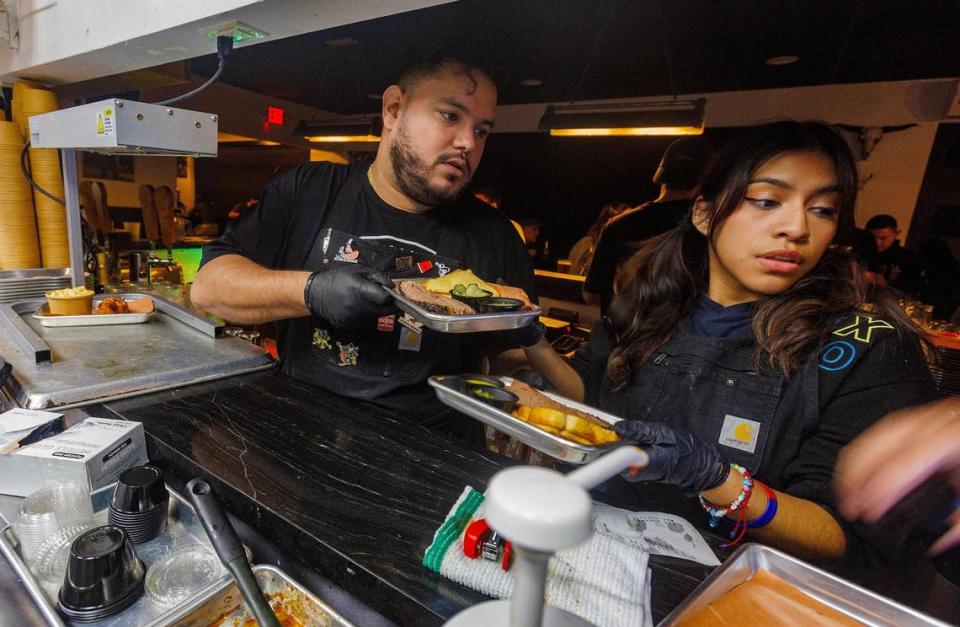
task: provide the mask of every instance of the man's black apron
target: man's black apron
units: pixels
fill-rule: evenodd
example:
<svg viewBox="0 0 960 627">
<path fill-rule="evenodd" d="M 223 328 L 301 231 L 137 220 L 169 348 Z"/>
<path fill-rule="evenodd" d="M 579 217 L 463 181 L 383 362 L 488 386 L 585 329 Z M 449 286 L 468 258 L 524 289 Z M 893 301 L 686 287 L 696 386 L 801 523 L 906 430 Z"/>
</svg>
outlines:
<svg viewBox="0 0 960 627">
<path fill-rule="evenodd" d="M 428 388 L 421 386 L 412 391 L 409 387 L 423 382 L 435 367 L 460 368 L 462 361 L 462 349 L 458 338 L 424 329 L 417 333 L 401 321 L 403 314 L 398 310 L 362 328 L 346 330 L 335 329 L 323 319 L 312 316 L 291 320 L 282 344 L 282 373 L 345 396 L 369 400 L 417 420 L 437 413 L 440 409 Z M 304 270 L 317 271 L 338 267 L 357 272 L 382 271 L 395 278 L 440 276 L 457 267 L 463 248 L 463 223 L 453 212 L 443 226 L 436 256 L 416 247 L 408 247 L 393 240 L 364 240 L 347 233 L 351 213 L 358 205 L 366 168 L 353 167 L 336 193 L 304 265 Z"/>
</svg>

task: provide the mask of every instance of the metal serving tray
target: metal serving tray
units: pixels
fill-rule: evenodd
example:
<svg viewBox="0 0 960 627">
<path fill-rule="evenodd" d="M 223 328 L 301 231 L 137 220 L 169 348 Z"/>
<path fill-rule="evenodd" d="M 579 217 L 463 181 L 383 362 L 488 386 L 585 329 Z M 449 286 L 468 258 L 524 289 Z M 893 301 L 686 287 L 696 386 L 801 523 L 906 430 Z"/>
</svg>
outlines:
<svg viewBox="0 0 960 627">
<path fill-rule="evenodd" d="M 520 328 L 534 321 L 541 313 L 541 308 L 535 304 L 533 310 L 503 313 L 487 313 L 458 316 L 438 314 L 427 311 L 400 293 L 394 288 L 383 288 L 394 298 L 399 308 L 412 316 L 426 327 L 435 331 L 446 333 L 467 333 L 510 330 Z M 406 280 L 419 280 L 417 279 L 402 279 Z M 401 281 L 397 279 L 395 283 Z"/>
<path fill-rule="evenodd" d="M 143 323 L 148 321 L 156 315 L 156 309 L 150 312 L 143 313 L 66 315 L 54 315 L 50 314 L 48 302 L 44 302 L 31 316 L 40 321 L 41 325 L 45 327 L 105 326 Z M 144 295 L 137 294 L 132 296 L 124 296 L 125 301 L 153 299 Z M 108 295 L 94 297 L 93 302 L 94 309 Z"/>
<path fill-rule="evenodd" d="M 560 436 L 549 433 L 486 403 L 451 388 L 444 383 L 445 376 L 431 376 L 427 382 L 435 389 L 438 399 L 445 404 L 466 414 L 556 459 L 573 464 L 584 464 L 618 446 L 614 443 L 601 446 L 590 446 L 566 440 Z M 612 425 L 622 419 L 597 409 L 548 392 L 541 392 L 550 398 L 568 407 L 579 410 L 597 417 Z M 506 386 L 513 382 L 511 377 L 498 377 Z"/>
<path fill-rule="evenodd" d="M 762 569 L 770 572 L 802 592 L 823 604 L 866 625 L 877 627 L 900 627 L 910 625 L 927 625 L 947 627 L 945 623 L 872 592 L 793 557 L 764 545 L 749 543 L 742 546 L 720 567 L 709 576 L 673 611 L 658 625 L 665 627 L 680 623 Z M 750 624 L 749 618 L 744 618 L 744 624 Z"/>
<path fill-rule="evenodd" d="M 217 589 L 225 586 L 231 576 L 223 567 L 220 578 L 173 608 L 162 608 L 153 603 L 145 592 L 131 606 L 111 617 L 94 623 L 76 623 L 64 620 L 56 610 L 56 602 L 59 586 L 37 580 L 20 557 L 16 537 L 6 519 L 15 517 L 20 498 L 4 497 L 5 508 L 0 515 L 0 550 L 6 558 L 47 620 L 52 626 L 96 624 L 100 627 L 125 627 L 133 625 L 140 627 L 152 627 L 172 624 L 171 616 L 181 608 Z M 199 543 L 213 551 L 202 525 L 191 505 L 171 489 L 167 530 L 155 539 L 145 543 L 134 545 L 135 551 L 147 570 L 173 548 L 192 543 Z M 95 520 L 98 524 L 107 524 L 107 508 L 116 483 L 91 493 Z"/>
<path fill-rule="evenodd" d="M 281 623 L 328 627 L 353 627 L 351 623 L 277 568 L 265 565 L 256 565 L 251 568 L 258 583 L 274 610 L 281 609 L 299 620 Z M 180 627 L 195 627 L 246 625 L 252 618 L 246 611 L 235 583 L 228 581 L 207 592 L 188 604 L 180 606 L 177 611 L 165 617 L 166 624 L 174 624 Z"/>
</svg>

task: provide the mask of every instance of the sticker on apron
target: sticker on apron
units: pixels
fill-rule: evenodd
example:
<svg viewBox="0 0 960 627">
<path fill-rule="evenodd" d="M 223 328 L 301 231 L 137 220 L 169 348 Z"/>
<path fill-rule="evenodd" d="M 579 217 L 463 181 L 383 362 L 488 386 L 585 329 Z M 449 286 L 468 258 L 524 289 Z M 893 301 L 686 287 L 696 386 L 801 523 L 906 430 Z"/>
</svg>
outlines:
<svg viewBox="0 0 960 627">
<path fill-rule="evenodd" d="M 377 326 L 377 330 L 383 332 L 391 332 L 394 330 L 396 317 L 393 313 L 389 315 L 385 315 L 378 318 Z"/>
<path fill-rule="evenodd" d="M 332 349 L 331 337 L 328 331 L 324 329 L 314 329 L 312 340 L 312 345 L 324 350 L 328 350 Z"/>
<path fill-rule="evenodd" d="M 419 352 L 422 340 L 422 334 L 416 331 L 416 333 L 405 327 L 400 330 L 400 337 L 398 347 L 399 350 L 414 351 Z"/>
<path fill-rule="evenodd" d="M 344 246 L 340 247 L 334 258 L 334 261 L 350 263 L 358 263 L 359 261 L 360 251 L 352 247 L 353 241 L 351 238 Z"/>
<path fill-rule="evenodd" d="M 356 366 L 358 362 L 359 348 L 356 344 L 350 343 L 345 343 L 337 342 L 337 346 L 339 351 L 339 361 L 338 365 L 342 367 Z"/>
<path fill-rule="evenodd" d="M 402 256 L 398 257 L 394 260 L 395 270 L 398 272 L 403 272 L 411 270 L 413 266 L 413 256 Z"/>
<path fill-rule="evenodd" d="M 725 416 L 718 442 L 723 445 L 750 453 L 754 453 L 758 439 L 761 425 L 759 422 L 734 416 L 729 414 Z"/>
<path fill-rule="evenodd" d="M 437 262 L 435 265 L 438 271 L 438 273 L 441 278 L 450 272 L 450 268 L 447 265 L 440 262 Z"/>
<path fill-rule="evenodd" d="M 403 313 L 398 322 L 411 332 L 417 334 L 422 333 L 423 324 L 407 313 Z"/>
</svg>

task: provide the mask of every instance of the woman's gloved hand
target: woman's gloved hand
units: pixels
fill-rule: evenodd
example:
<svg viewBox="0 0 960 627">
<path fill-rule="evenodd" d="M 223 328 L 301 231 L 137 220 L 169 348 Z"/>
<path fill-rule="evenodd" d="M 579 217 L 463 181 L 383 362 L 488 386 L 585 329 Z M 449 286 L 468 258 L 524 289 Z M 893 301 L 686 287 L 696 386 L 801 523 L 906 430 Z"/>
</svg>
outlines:
<svg viewBox="0 0 960 627">
<path fill-rule="evenodd" d="M 334 268 L 329 270 L 314 272 L 307 280 L 304 290 L 304 301 L 313 315 L 324 319 L 336 328 L 355 328 L 368 322 L 373 318 L 390 313 L 394 309 L 392 299 L 382 286 L 393 286 L 388 277 L 382 273 L 360 273 L 347 268 Z"/>
<path fill-rule="evenodd" d="M 649 464 L 629 479 L 639 481 L 654 481 L 672 484 L 689 491 L 697 493 L 716 487 L 725 481 L 730 471 L 730 464 L 715 446 L 708 445 L 692 434 L 679 429 L 672 429 L 664 424 L 634 420 L 626 420 L 615 423 L 614 430 L 624 441 L 636 444 L 645 450 L 649 458 Z"/>
</svg>

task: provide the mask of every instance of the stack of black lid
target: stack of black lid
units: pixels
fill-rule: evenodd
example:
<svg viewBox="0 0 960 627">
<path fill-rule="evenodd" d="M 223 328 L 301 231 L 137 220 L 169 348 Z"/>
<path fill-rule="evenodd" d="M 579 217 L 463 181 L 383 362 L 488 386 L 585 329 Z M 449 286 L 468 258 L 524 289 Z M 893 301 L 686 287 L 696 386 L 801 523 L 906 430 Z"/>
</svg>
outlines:
<svg viewBox="0 0 960 627">
<path fill-rule="evenodd" d="M 134 466 L 123 472 L 120 476 L 108 509 L 108 519 L 111 524 L 124 528 L 131 541 L 137 544 L 146 542 L 156 537 L 166 529 L 169 500 L 169 494 L 163 480 L 159 469 L 150 465 Z"/>
</svg>

